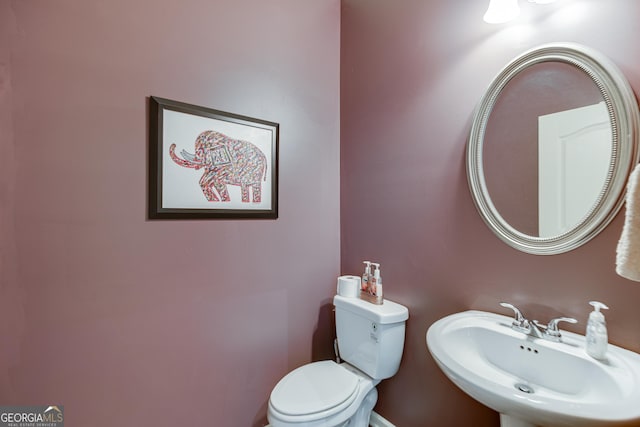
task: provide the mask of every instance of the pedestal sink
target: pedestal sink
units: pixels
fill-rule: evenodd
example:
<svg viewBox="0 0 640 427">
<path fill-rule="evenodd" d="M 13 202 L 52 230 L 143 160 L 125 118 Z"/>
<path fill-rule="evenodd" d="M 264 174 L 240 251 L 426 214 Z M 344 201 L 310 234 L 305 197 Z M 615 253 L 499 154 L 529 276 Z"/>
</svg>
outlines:
<svg viewBox="0 0 640 427">
<path fill-rule="evenodd" d="M 440 368 L 453 383 L 473 398 L 501 414 L 501 426 L 506 427 L 528 427 L 532 426 L 561 427 L 640 426 L 640 354 L 609 344 L 607 359 L 600 361 L 592 358 L 584 352 L 585 338 L 581 335 L 563 331 L 561 343 L 538 338 L 534 338 L 511 328 L 512 318 L 497 314 L 478 311 L 467 311 L 445 317 L 435 322 L 428 330 L 426 338 L 428 348 Z"/>
</svg>

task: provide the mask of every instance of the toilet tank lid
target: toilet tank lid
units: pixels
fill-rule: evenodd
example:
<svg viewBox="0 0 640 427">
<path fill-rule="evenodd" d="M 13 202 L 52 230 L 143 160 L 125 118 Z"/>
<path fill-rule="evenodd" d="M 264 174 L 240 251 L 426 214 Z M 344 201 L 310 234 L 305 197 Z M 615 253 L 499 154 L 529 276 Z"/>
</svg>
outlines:
<svg viewBox="0 0 640 427">
<path fill-rule="evenodd" d="M 373 304 L 358 298 L 350 298 L 337 295 L 334 298 L 334 305 L 339 308 L 350 311 L 354 313 L 368 318 L 380 324 L 396 323 L 408 320 L 408 311 L 407 307 L 384 298 L 382 305 Z"/>
</svg>

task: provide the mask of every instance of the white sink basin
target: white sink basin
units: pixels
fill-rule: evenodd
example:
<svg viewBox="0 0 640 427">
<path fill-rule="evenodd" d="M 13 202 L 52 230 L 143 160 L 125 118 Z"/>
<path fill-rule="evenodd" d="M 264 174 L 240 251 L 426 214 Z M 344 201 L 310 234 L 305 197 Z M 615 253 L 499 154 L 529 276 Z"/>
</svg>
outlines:
<svg viewBox="0 0 640 427">
<path fill-rule="evenodd" d="M 584 352 L 585 337 L 581 335 L 562 331 L 562 342 L 557 343 L 528 336 L 511 328 L 512 318 L 492 313 L 477 311 L 468 311 L 448 316 L 435 322 L 426 334 L 427 345 L 436 362 L 450 380 L 474 399 L 499 412 L 504 425 L 581 426 L 640 425 L 640 355 L 610 344 L 606 361 L 597 361 Z"/>
</svg>

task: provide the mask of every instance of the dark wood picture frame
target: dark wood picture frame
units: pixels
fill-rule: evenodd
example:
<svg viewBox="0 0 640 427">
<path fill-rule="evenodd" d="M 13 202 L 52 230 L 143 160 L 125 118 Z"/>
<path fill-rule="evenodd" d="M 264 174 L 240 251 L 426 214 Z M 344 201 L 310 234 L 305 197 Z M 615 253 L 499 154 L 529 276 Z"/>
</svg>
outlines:
<svg viewBox="0 0 640 427">
<path fill-rule="evenodd" d="M 278 215 L 278 168 L 279 124 L 272 122 L 152 96 L 149 99 L 149 178 L 148 213 L 149 219 L 276 219 Z"/>
</svg>

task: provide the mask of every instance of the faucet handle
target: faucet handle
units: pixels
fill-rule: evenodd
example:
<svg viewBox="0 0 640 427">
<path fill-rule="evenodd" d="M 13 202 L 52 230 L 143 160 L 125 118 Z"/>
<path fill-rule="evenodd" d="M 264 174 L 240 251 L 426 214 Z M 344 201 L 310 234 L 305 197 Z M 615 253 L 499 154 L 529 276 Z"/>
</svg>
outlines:
<svg viewBox="0 0 640 427">
<path fill-rule="evenodd" d="M 553 340 L 558 341 L 560 340 L 561 336 L 560 332 L 557 325 L 561 322 L 566 322 L 574 324 L 578 322 L 575 318 L 565 317 L 560 317 L 556 318 L 550 320 L 544 332 L 545 335 Z"/>
<path fill-rule="evenodd" d="M 527 329 L 530 327 L 529 322 L 522 314 L 520 310 L 515 306 L 509 303 L 503 302 L 498 303 L 503 307 L 508 308 L 514 311 L 514 320 L 512 324 L 513 328 L 523 329 Z"/>
</svg>

